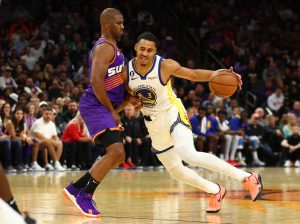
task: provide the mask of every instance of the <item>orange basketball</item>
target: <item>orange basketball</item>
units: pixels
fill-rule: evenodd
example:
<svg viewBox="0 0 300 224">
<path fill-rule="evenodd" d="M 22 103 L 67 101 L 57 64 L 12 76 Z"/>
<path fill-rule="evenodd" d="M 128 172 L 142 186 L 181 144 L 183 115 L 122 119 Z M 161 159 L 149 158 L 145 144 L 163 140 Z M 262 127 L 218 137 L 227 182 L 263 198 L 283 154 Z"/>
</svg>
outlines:
<svg viewBox="0 0 300 224">
<path fill-rule="evenodd" d="M 218 96 L 225 98 L 229 97 L 235 93 L 238 87 L 238 80 L 236 76 L 226 69 L 219 69 L 221 70 L 214 71 L 211 78 L 209 82 L 209 88 L 211 92 L 216 94 Z"/>
</svg>

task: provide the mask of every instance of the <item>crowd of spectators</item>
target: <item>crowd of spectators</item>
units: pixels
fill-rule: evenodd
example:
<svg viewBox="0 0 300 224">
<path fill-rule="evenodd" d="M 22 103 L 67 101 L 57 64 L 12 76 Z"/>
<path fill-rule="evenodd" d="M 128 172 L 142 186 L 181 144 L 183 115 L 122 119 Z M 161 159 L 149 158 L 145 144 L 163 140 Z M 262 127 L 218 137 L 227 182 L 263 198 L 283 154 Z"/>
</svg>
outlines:
<svg viewBox="0 0 300 224">
<path fill-rule="evenodd" d="M 125 32 L 120 44 L 127 61 L 135 56 L 133 48 L 137 34 L 147 30 L 154 32 L 160 40 L 159 53 L 165 57 L 173 57 L 189 68 L 195 68 L 196 63 L 192 58 L 184 62 L 179 57 L 184 49 L 178 49 L 174 38 L 177 34 L 170 30 L 157 20 L 157 15 L 163 12 L 164 8 L 154 11 L 149 4 L 139 0 L 121 1 L 103 0 L 97 1 L 17 0 L 15 1 L 2 1 L 0 7 L 0 127 L 0 159 L 6 170 L 11 172 L 29 170 L 35 171 L 54 170 L 63 171 L 67 168 L 75 170 L 89 168 L 97 157 L 105 153 L 104 149 L 93 144 L 78 111 L 78 100 L 89 83 L 87 57 L 93 42 L 99 38 L 99 14 L 104 8 L 112 6 L 121 9 L 125 18 Z M 243 90 L 239 92 L 239 98 L 234 96 L 229 99 L 219 98 L 209 93 L 206 83 L 196 83 L 185 80 L 174 80 L 174 90 L 187 108 L 187 113 L 193 127 L 196 150 L 217 154 L 221 158 L 236 166 L 244 166 L 248 165 L 261 166 L 269 165 L 300 166 L 299 144 L 300 100 L 298 89 L 300 85 L 300 36 L 299 9 L 297 1 L 275 2 L 269 5 L 267 1 L 237 1 L 217 2 L 212 0 L 203 2 L 196 1 L 177 0 L 164 2 L 185 21 L 184 25 L 200 39 L 203 53 L 208 48 L 227 67 L 233 65 L 235 71 L 242 75 L 244 83 Z M 151 141 L 143 123 L 143 118 L 140 112 L 129 106 L 123 113 L 123 122 L 125 126 L 124 141 L 126 152 L 126 161 L 120 166 L 125 168 L 160 166 L 157 158 L 150 153 Z M 248 90 L 258 97 L 255 108 L 249 109 L 241 102 Z M 209 69 L 217 69 L 216 61 L 211 61 L 209 65 L 202 63 Z"/>
</svg>

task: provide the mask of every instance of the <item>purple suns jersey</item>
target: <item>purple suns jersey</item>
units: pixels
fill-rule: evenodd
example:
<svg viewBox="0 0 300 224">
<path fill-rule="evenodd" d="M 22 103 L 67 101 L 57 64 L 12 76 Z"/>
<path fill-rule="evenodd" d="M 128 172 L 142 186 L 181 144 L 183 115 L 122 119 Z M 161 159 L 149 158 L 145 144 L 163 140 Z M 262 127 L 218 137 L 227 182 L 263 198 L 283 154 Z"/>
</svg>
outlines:
<svg viewBox="0 0 300 224">
<path fill-rule="evenodd" d="M 89 63 L 89 79 L 91 79 L 92 61 L 92 56 L 96 47 L 97 46 L 105 42 L 110 44 L 114 47 L 115 51 L 115 57 L 109 66 L 109 67 L 104 80 L 108 96 L 110 99 L 113 105 L 116 106 L 123 102 L 124 98 L 125 90 L 125 84 L 121 74 L 124 66 L 124 55 L 118 51 L 115 47 L 104 38 L 100 38 L 94 45 L 91 51 L 90 52 L 88 63 Z M 94 91 L 91 85 L 92 84 L 89 84 L 87 90 L 86 88 L 86 93 L 96 98 Z"/>
</svg>

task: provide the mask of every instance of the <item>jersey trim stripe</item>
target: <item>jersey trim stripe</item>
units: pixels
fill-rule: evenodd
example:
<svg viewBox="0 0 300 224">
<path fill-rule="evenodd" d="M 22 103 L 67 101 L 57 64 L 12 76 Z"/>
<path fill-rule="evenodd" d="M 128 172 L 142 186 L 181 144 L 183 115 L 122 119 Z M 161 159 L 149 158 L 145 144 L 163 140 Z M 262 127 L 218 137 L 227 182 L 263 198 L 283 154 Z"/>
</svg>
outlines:
<svg viewBox="0 0 300 224">
<path fill-rule="evenodd" d="M 160 58 L 159 64 L 158 67 L 158 74 L 159 80 L 161 84 L 161 85 L 166 86 L 167 84 L 168 83 L 164 84 L 163 82 L 161 74 L 161 64 L 163 60 L 163 58 Z"/>
<path fill-rule="evenodd" d="M 126 69 L 127 73 L 126 76 L 127 74 L 127 83 L 126 83 L 128 86 L 130 76 L 129 73 L 129 66 L 130 66 L 132 62 L 131 60 L 128 64 Z"/>
<path fill-rule="evenodd" d="M 99 43 L 95 45 L 94 46 L 90 52 L 89 57 L 90 57 L 90 61 L 92 62 L 92 58 L 95 48 L 99 45 L 105 43 L 107 43 L 113 47 L 114 51 L 114 56 L 112 60 L 110 61 L 109 65 L 110 65 L 114 62 L 116 58 L 117 52 L 116 52 L 117 50 L 112 43 L 111 43 L 105 38 L 98 38 L 100 39 L 104 39 L 105 41 L 101 43 Z"/>
<path fill-rule="evenodd" d="M 97 133 L 96 133 L 92 139 L 95 144 L 96 144 L 95 141 L 95 139 L 106 131 L 106 129 L 101 131 Z M 119 128 L 109 128 L 110 130 L 114 130 L 119 131 Z"/>
<path fill-rule="evenodd" d="M 153 64 L 151 69 L 144 75 L 140 74 L 135 67 L 134 61 L 137 59 L 133 59 L 132 62 L 132 67 L 135 73 L 140 76 L 141 80 L 146 80 L 148 74 L 150 74 L 154 68 L 156 64 L 156 60 L 157 58 L 155 54 Z"/>
<path fill-rule="evenodd" d="M 160 154 L 165 152 L 173 148 L 175 146 L 171 146 L 165 149 L 161 150 L 154 149 L 152 146 L 151 152 L 154 154 Z"/>
</svg>

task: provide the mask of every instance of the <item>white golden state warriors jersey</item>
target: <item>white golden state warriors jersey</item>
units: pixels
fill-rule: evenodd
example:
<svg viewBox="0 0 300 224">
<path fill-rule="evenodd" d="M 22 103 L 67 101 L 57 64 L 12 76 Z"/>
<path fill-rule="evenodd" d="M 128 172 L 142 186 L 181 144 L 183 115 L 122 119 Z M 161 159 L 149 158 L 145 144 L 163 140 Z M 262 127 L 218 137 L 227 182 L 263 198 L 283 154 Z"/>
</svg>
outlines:
<svg viewBox="0 0 300 224">
<path fill-rule="evenodd" d="M 177 107 L 180 118 L 185 124 L 189 124 L 187 119 L 186 112 L 183 106 L 181 101 L 172 90 L 171 81 L 170 79 L 167 83 L 168 84 L 164 84 L 161 77 L 161 62 L 164 59 L 157 55 L 154 58 L 153 65 L 149 72 L 147 72 L 144 76 L 139 73 L 136 69 L 134 65 L 134 59 L 129 61 L 127 69 L 127 76 L 128 84 L 129 88 L 133 91 L 134 95 L 140 99 L 143 105 L 141 110 L 144 115 L 148 116 L 157 115 L 157 113 L 170 110 L 173 106 Z"/>
<path fill-rule="evenodd" d="M 160 111 L 165 111 L 172 107 L 172 101 L 176 100 L 176 96 L 171 87 L 170 81 L 165 85 L 162 81 L 160 71 L 160 66 L 163 59 L 159 56 L 155 55 L 153 65 L 149 72 L 148 71 L 145 75 L 141 75 L 136 69 L 134 63 L 134 59 L 129 62 L 128 67 L 127 76 L 128 84 L 129 88 L 133 91 L 134 95 L 140 99 L 143 105 L 142 112 L 145 115 L 149 116 L 154 114 Z"/>
</svg>

